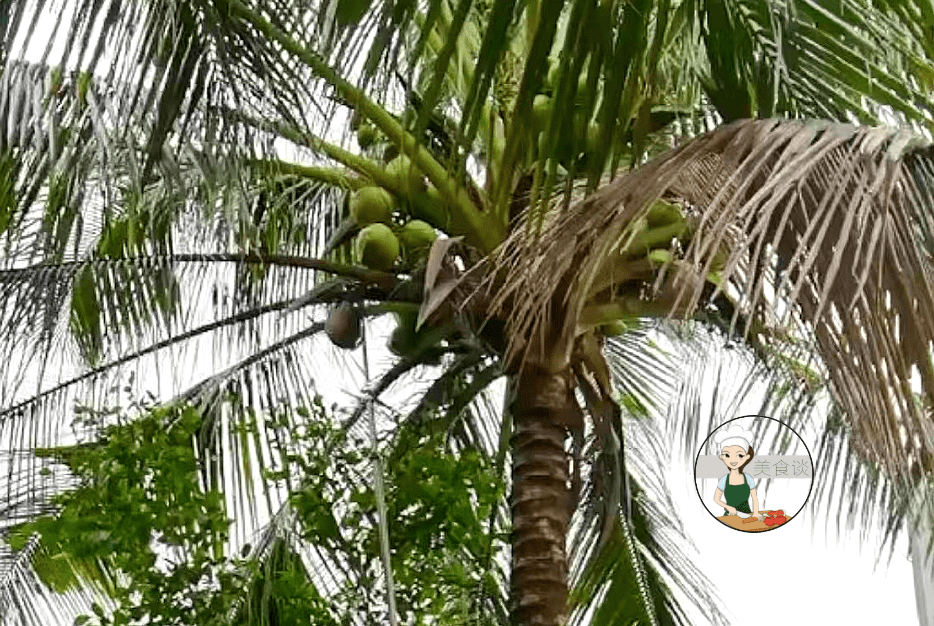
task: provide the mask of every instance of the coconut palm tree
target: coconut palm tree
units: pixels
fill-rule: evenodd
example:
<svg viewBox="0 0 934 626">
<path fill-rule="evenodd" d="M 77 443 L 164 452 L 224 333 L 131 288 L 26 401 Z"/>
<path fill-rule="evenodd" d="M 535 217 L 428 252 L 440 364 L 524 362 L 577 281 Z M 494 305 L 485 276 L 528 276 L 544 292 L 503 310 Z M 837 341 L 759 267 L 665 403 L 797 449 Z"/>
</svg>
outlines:
<svg viewBox="0 0 934 626">
<path fill-rule="evenodd" d="M 927 409 L 915 402 L 912 378 L 928 398 L 934 381 L 930 364 L 929 151 L 908 132 L 854 125 L 893 117 L 920 132 L 930 129 L 929 12 L 919 3 L 807 2 L 445 2 L 252 2 L 241 0 L 78 2 L 55 15 L 64 34 L 61 69 L 47 70 L 52 44 L 36 66 L 6 56 L 1 104 L 8 120 L 0 148 L 6 178 L 0 223 L 5 240 L 4 437 L 25 449 L 55 445 L 66 428 L 62 408 L 87 391 L 104 389 L 129 366 L 165 367 L 158 357 L 186 345 L 214 358 L 181 397 L 205 407 L 198 445 L 206 460 L 205 482 L 224 485 L 225 456 L 264 457 L 222 425 L 305 392 L 315 364 L 302 349 L 324 330 L 340 348 L 355 349 L 370 317 L 394 312 L 393 348 L 400 361 L 371 386 L 347 423 L 351 429 L 392 384 L 426 363 L 443 368 L 405 424 L 424 422 L 430 406 L 444 406 L 439 425 L 460 423 L 464 444 L 482 439 L 458 421 L 495 378 L 506 375 L 508 407 L 499 425 L 511 460 L 511 616 L 516 624 L 549 626 L 567 621 L 570 576 L 607 622 L 670 623 L 680 613 L 657 597 L 664 568 L 650 565 L 638 547 L 652 544 L 645 516 L 662 517 L 631 482 L 620 387 L 639 406 L 652 397 L 651 352 L 619 349 L 646 318 L 707 319 L 738 335 L 765 362 L 779 367 L 804 347 L 820 359 L 850 429 L 845 439 L 869 467 L 884 471 L 899 496 L 930 467 Z M 4 49 L 41 50 L 33 26 L 49 7 L 43 1 L 7 3 Z M 630 600 L 613 609 L 602 592 L 615 582 Z M 235 489 L 255 508 L 249 472 L 241 473 Z M 577 516 L 571 572 L 567 535 L 581 496 L 587 504 Z M 302 319 L 302 310 L 330 305 L 327 321 Z M 159 378 L 168 389 L 173 377 L 204 364 L 190 361 Z M 28 477 L 34 465 L 28 456 L 9 470 Z"/>
</svg>

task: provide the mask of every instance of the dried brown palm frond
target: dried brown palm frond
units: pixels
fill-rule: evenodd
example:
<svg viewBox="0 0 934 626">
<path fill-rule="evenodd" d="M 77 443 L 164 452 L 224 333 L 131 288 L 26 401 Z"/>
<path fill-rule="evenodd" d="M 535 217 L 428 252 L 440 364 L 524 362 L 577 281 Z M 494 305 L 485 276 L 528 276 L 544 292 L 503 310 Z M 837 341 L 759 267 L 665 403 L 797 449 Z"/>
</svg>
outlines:
<svg viewBox="0 0 934 626">
<path fill-rule="evenodd" d="M 691 316 L 700 302 L 716 251 L 729 253 L 718 284 L 736 304 L 734 319 L 746 334 L 767 324 L 778 335 L 796 334 L 814 342 L 830 374 L 835 395 L 852 423 L 855 445 L 863 457 L 893 473 L 903 472 L 907 461 L 914 472 L 934 467 L 931 415 L 915 402 L 911 384 L 920 385 L 924 396 L 934 397 L 931 345 L 934 340 L 934 284 L 931 261 L 934 196 L 934 152 L 910 134 L 891 128 L 866 128 L 822 122 L 744 121 L 725 126 L 679 147 L 604 187 L 566 211 L 549 214 L 538 227 L 518 227 L 492 258 L 490 313 L 505 317 L 510 341 L 506 359 L 512 363 L 534 362 L 557 371 L 570 364 L 584 308 L 617 295 L 603 287 L 622 284 L 631 277 L 615 263 L 651 204 L 660 198 L 679 201 L 691 217 L 690 241 L 677 262 L 666 267 L 668 291 L 661 299 L 673 316 Z"/>
</svg>

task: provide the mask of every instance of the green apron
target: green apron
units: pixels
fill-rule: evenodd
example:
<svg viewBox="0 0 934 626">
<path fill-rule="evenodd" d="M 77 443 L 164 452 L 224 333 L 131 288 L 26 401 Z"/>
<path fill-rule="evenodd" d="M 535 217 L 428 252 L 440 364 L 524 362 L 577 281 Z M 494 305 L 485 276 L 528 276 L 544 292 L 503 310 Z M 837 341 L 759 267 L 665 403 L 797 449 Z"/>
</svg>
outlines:
<svg viewBox="0 0 934 626">
<path fill-rule="evenodd" d="M 728 473 L 723 495 L 724 494 L 727 505 L 734 507 L 740 512 L 751 514 L 748 501 L 750 496 L 751 490 L 748 484 L 745 474 L 743 474 L 744 481 L 742 485 L 730 485 Z M 729 511 L 724 510 L 724 515 L 730 515 Z"/>
</svg>

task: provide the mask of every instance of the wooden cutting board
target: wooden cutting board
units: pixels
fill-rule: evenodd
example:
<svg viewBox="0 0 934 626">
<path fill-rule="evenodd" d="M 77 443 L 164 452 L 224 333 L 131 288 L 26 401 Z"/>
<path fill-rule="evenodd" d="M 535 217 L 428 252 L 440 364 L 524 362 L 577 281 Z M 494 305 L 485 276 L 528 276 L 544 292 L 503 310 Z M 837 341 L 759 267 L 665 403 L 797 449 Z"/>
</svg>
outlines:
<svg viewBox="0 0 934 626">
<path fill-rule="evenodd" d="M 724 524 L 743 531 L 752 532 L 757 532 L 766 531 L 781 527 L 781 526 L 788 523 L 792 518 L 786 515 L 786 520 L 783 525 L 776 526 L 768 526 L 761 520 L 750 523 L 743 523 L 744 518 L 734 515 L 716 517 Z"/>
</svg>

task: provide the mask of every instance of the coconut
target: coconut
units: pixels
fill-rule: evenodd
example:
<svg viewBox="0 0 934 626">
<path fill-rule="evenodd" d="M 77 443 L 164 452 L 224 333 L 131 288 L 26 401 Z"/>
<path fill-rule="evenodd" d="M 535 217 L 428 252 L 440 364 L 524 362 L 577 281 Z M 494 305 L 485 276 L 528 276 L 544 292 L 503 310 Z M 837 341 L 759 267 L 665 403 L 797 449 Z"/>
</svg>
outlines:
<svg viewBox="0 0 934 626">
<path fill-rule="evenodd" d="M 357 235 L 356 244 L 356 251 L 358 259 L 366 266 L 375 270 L 386 271 L 391 269 L 399 255 L 400 250 L 399 241 L 388 226 L 376 222 L 366 227 Z"/>
<path fill-rule="evenodd" d="M 325 329 L 326 333 L 333 343 L 339 347 L 347 349 L 352 349 L 356 347 L 361 335 L 360 318 L 355 308 L 348 303 L 343 303 L 331 310 L 325 323 Z"/>
<path fill-rule="evenodd" d="M 546 129 L 552 106 L 552 100 L 549 96 L 542 94 L 537 94 L 533 101 L 533 108 L 532 112 L 533 128 L 540 131 Z"/>
<path fill-rule="evenodd" d="M 425 184 L 422 175 L 419 171 L 412 163 L 410 159 L 404 155 L 399 155 L 388 163 L 386 169 L 387 174 L 394 179 L 398 187 L 406 194 L 413 194 L 425 190 Z"/>
<path fill-rule="evenodd" d="M 372 146 L 376 142 L 378 135 L 376 128 L 369 124 L 366 123 L 361 125 L 357 132 L 357 142 L 362 149 L 366 149 Z"/>
<path fill-rule="evenodd" d="M 407 259 L 411 261 L 422 258 L 426 256 L 433 242 L 438 238 L 434 228 L 429 224 L 421 220 L 415 219 L 407 222 L 402 228 L 399 234 L 399 239 Z"/>
<path fill-rule="evenodd" d="M 600 144 L 602 129 L 599 123 L 592 121 L 587 125 L 586 138 L 586 152 L 591 153 L 596 152 L 600 146 Z"/>
<path fill-rule="evenodd" d="M 417 341 L 417 333 L 415 329 L 417 318 L 417 313 L 411 312 L 395 313 L 397 320 L 397 325 L 391 334 L 388 345 L 390 351 L 399 356 L 405 356 L 411 353 L 415 346 Z"/>
<path fill-rule="evenodd" d="M 649 210 L 646 217 L 648 222 L 649 227 L 655 227 L 668 225 L 683 219 L 680 207 L 676 204 L 662 200 L 658 200 Z"/>
<path fill-rule="evenodd" d="M 382 188 L 374 186 L 361 187 L 350 198 L 350 207 L 351 213 L 358 224 L 364 226 L 375 223 L 387 223 L 391 221 L 394 200 L 391 194 Z"/>
<path fill-rule="evenodd" d="M 600 330 L 605 336 L 617 336 L 625 334 L 628 330 L 628 327 L 626 323 L 620 320 L 615 320 L 601 325 Z"/>
</svg>

